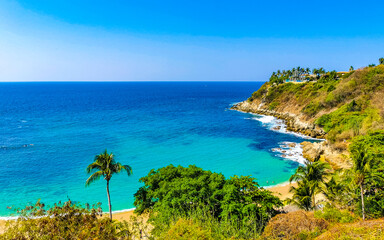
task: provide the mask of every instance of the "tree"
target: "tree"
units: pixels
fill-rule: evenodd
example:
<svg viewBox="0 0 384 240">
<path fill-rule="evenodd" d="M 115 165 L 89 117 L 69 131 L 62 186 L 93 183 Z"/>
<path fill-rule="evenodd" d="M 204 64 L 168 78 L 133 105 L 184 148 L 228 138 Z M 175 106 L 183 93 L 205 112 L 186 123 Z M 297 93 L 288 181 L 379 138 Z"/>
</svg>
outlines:
<svg viewBox="0 0 384 240">
<path fill-rule="evenodd" d="M 363 221 L 366 217 L 365 201 L 364 197 L 366 190 L 366 185 L 371 184 L 371 188 L 375 188 L 376 182 L 383 182 L 383 172 L 382 165 L 384 158 L 384 149 L 383 145 L 384 139 L 384 131 L 376 131 L 378 132 L 373 132 L 365 136 L 360 136 L 354 139 L 354 140 L 350 146 L 350 152 L 351 158 L 353 162 L 353 167 L 350 171 L 356 184 L 359 188 L 360 192 L 361 208 Z M 373 192 L 377 192 L 378 189 L 374 189 Z"/>
<path fill-rule="evenodd" d="M 112 219 L 112 209 L 109 190 L 109 182 L 113 174 L 117 174 L 122 171 L 126 171 L 128 176 L 132 176 L 132 168 L 128 165 L 124 165 L 114 160 L 114 155 L 111 153 L 109 154 L 106 149 L 105 152 L 101 154 L 95 156 L 94 162 L 89 165 L 86 169 L 88 174 L 94 172 L 86 181 L 86 186 L 88 186 L 95 181 L 103 177 L 107 182 L 107 192 L 109 208 L 110 216 L 111 221 Z"/>
<path fill-rule="evenodd" d="M 243 176 L 240 177 L 236 176 L 226 179 L 223 174 L 206 171 L 193 165 L 186 167 L 170 165 L 156 170 L 151 170 L 148 175 L 139 180 L 145 184 L 135 194 L 135 200 L 134 204 L 136 208 L 135 212 L 139 214 L 145 213 L 149 213 L 149 220 L 154 227 L 153 234 L 156 235 L 167 230 L 170 226 L 181 218 L 194 220 L 201 222 L 205 225 L 215 222 L 227 229 L 243 229 L 234 232 L 250 239 L 249 234 L 253 237 L 261 232 L 268 220 L 278 213 L 277 208 L 282 206 L 280 199 L 272 195 L 270 191 L 259 187 L 254 178 Z"/>
<path fill-rule="evenodd" d="M 384 65 L 384 58 L 379 58 L 379 63 L 380 65 Z"/>
<path fill-rule="evenodd" d="M 354 67 L 352 66 L 350 66 L 349 71 L 353 71 L 354 69 Z"/>
<path fill-rule="evenodd" d="M 353 161 L 353 166 L 352 170 L 354 178 L 355 183 L 359 186 L 360 190 L 362 214 L 363 221 L 365 219 L 365 215 L 364 194 L 364 185 L 366 180 L 370 174 L 371 170 L 371 161 L 372 159 L 370 153 L 364 148 L 360 146 L 356 147 L 351 149 L 351 157 Z"/>
<path fill-rule="evenodd" d="M 293 195 L 291 199 L 288 199 L 288 203 L 293 204 L 304 210 L 309 211 L 313 208 L 312 195 L 313 197 L 313 189 L 311 186 L 310 182 L 309 182 L 305 179 L 297 183 L 298 187 L 291 186 L 290 191 Z"/>
<path fill-rule="evenodd" d="M 316 203 L 315 198 L 316 194 L 321 191 L 321 186 L 324 182 L 326 176 L 330 174 L 328 171 L 330 168 L 328 164 L 324 162 L 318 160 L 313 162 L 306 161 L 305 166 L 299 166 L 296 171 L 289 180 L 290 182 L 294 181 L 298 181 L 299 186 L 309 188 L 305 191 L 311 199 L 312 204 L 312 208 L 316 208 Z M 300 184 L 301 181 L 304 184 Z"/>
</svg>

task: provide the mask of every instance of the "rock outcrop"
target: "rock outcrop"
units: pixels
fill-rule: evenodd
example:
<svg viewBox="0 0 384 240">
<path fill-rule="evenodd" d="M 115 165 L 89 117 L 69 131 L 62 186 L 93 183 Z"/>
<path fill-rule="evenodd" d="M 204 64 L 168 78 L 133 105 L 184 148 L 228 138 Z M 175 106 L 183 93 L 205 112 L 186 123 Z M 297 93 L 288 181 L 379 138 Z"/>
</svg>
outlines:
<svg viewBox="0 0 384 240">
<path fill-rule="evenodd" d="M 295 114 L 288 112 L 281 112 L 265 108 L 263 104 L 256 101 L 251 102 L 245 101 L 234 105 L 231 109 L 246 112 L 256 113 L 256 114 L 273 116 L 279 119 L 284 120 L 288 131 L 300 133 L 314 138 L 323 139 L 326 133 L 324 132 L 325 131 L 309 121 L 305 121 Z"/>
<path fill-rule="evenodd" d="M 234 105 L 231 109 L 235 110 L 263 115 L 273 116 L 284 121 L 287 127 L 287 130 L 290 131 L 303 134 L 310 137 L 320 139 L 324 139 L 326 134 L 324 130 L 314 124 L 312 119 L 306 119 L 298 113 L 292 113 L 295 111 L 284 112 L 276 110 L 269 110 L 260 100 L 256 99 L 252 102 L 244 101 Z M 316 159 L 327 162 L 335 169 L 345 168 L 349 168 L 350 164 L 347 157 L 348 153 L 345 151 L 340 151 L 326 141 L 318 142 L 311 142 L 305 141 L 301 144 L 303 148 L 303 156 L 310 161 L 314 161 Z"/>
</svg>

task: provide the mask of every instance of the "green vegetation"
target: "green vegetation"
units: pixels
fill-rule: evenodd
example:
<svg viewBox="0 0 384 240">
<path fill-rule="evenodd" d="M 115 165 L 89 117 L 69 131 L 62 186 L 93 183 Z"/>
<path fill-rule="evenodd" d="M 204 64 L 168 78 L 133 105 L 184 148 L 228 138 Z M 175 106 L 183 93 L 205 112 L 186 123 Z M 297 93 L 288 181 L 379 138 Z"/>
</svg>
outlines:
<svg viewBox="0 0 384 240">
<path fill-rule="evenodd" d="M 89 165 L 86 169 L 88 174 L 94 172 L 86 181 L 86 186 L 88 186 L 95 181 L 103 177 L 107 182 L 107 192 L 109 208 L 110 215 L 110 219 L 112 219 L 112 209 L 109 190 L 109 182 L 113 174 L 117 174 L 122 171 L 126 171 L 129 177 L 132 173 L 132 168 L 128 165 L 123 165 L 119 162 L 115 162 L 113 153 L 109 154 L 106 149 L 105 152 L 101 154 L 95 156 L 94 162 Z"/>
<path fill-rule="evenodd" d="M 363 136 L 359 136 L 355 138 L 349 148 L 353 165 L 351 169 L 345 169 L 330 173 L 326 163 L 316 160 L 313 162 L 307 162 L 306 166 L 300 166 L 290 180 L 297 180 L 298 187 L 292 187 L 293 197 L 290 201 L 301 208 L 306 210 L 315 209 L 316 206 L 314 196 L 318 193 L 322 191 L 327 200 L 329 205 L 336 209 L 348 209 L 356 212 L 361 211 L 361 215 L 363 220 L 368 216 L 373 217 L 384 217 L 384 202 L 383 198 L 384 188 L 384 131 L 376 131 Z"/>
<path fill-rule="evenodd" d="M 108 239 L 112 240 L 131 239 L 132 235 L 132 231 L 128 227 L 127 222 L 113 222 L 106 218 L 101 218 L 101 210 L 99 205 L 84 208 L 74 204 L 70 201 L 64 203 L 55 204 L 54 207 L 47 209 L 44 204 L 39 201 L 35 205 L 27 207 L 17 212 L 22 216 L 14 221 L 8 221 L 5 232 L 0 235 L 0 239 L 40 239 L 44 240 L 59 239 Z"/>
<path fill-rule="evenodd" d="M 152 234 L 159 237 L 163 233 L 169 231 L 171 226 L 176 223 L 181 219 L 186 219 L 215 235 L 215 239 L 235 237 L 236 238 L 254 238 L 261 233 L 269 219 L 278 213 L 277 209 L 282 205 L 281 201 L 267 190 L 260 188 L 254 178 L 241 176 L 243 177 L 234 176 L 227 180 L 222 174 L 205 171 L 200 168 L 193 166 L 186 167 L 168 165 L 169 166 L 155 170 L 151 170 L 147 176 L 140 179 L 145 185 L 138 190 L 135 196 L 135 201 L 136 211 L 138 214 L 147 213 L 151 214 L 149 220 L 154 227 Z"/>
<path fill-rule="evenodd" d="M 311 72 L 317 76 L 311 81 L 299 84 L 287 83 L 283 83 L 282 79 L 286 77 L 284 74 L 291 73 L 291 71 L 279 71 L 271 76 L 270 81 L 266 83 L 247 100 L 252 101 L 256 100 L 263 102 L 266 109 L 282 112 L 301 112 L 309 119 L 325 130 L 327 139 L 341 150 L 346 151 L 349 142 L 356 136 L 367 134 L 371 130 L 378 130 L 384 128 L 384 91 L 384 63 L 374 67 L 368 67 L 356 70 L 350 69 L 349 73 L 338 73 L 335 71 L 325 72 L 324 69 L 319 70 L 315 69 Z"/>
<path fill-rule="evenodd" d="M 316 194 L 320 193 L 325 181 L 325 179 L 329 174 L 330 166 L 326 163 L 317 160 L 313 162 L 307 161 L 305 166 L 299 166 L 296 171 L 294 175 L 293 174 L 289 180 L 290 182 L 295 181 L 299 182 L 297 187 L 292 186 L 290 190 L 293 194 L 293 198 L 288 201 L 306 210 L 316 209 L 316 200 L 315 198 Z"/>
</svg>

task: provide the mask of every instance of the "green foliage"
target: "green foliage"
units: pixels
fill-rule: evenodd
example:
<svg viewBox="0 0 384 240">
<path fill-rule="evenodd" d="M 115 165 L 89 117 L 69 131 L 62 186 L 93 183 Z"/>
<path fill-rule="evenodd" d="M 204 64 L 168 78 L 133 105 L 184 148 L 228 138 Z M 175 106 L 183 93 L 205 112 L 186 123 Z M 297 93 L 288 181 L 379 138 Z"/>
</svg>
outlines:
<svg viewBox="0 0 384 240">
<path fill-rule="evenodd" d="M 132 168 L 128 165 L 123 165 L 120 163 L 115 161 L 114 156 L 112 153 L 109 154 L 106 149 L 105 152 L 101 154 L 95 156 L 95 158 L 94 162 L 89 165 L 86 169 L 86 170 L 88 174 L 94 172 L 87 180 L 86 182 L 86 186 L 87 186 L 97 180 L 101 177 L 108 181 L 110 180 L 113 174 L 117 174 L 121 172 L 121 171 L 125 171 L 128 175 L 129 177 L 132 173 Z"/>
<path fill-rule="evenodd" d="M 316 120 L 316 124 L 323 127 L 324 131 L 328 133 L 328 139 L 332 142 L 336 142 L 336 135 L 349 130 L 353 130 L 354 135 L 358 135 L 363 121 L 368 115 L 361 111 L 361 107 L 362 109 L 361 103 L 358 103 L 353 100 L 353 101 L 344 105 L 335 111 L 329 114 L 325 114 Z"/>
<path fill-rule="evenodd" d="M 326 204 L 324 208 L 315 212 L 314 214 L 316 218 L 320 218 L 324 219 L 329 222 L 334 223 L 349 223 L 354 222 L 359 219 L 352 213 L 347 210 L 340 210 L 334 207 L 329 204 Z"/>
<path fill-rule="evenodd" d="M 161 234 L 161 236 L 157 239 L 162 240 L 170 240 L 168 239 L 177 240 L 214 240 L 214 239 L 211 232 L 204 229 L 204 226 L 202 226 L 198 223 L 193 221 L 194 220 L 179 219 L 176 223 L 172 225 L 168 231 Z"/>
<path fill-rule="evenodd" d="M 311 101 L 308 105 L 303 108 L 302 112 L 308 115 L 309 116 L 315 116 L 320 110 L 324 108 L 324 106 L 320 103 Z"/>
<path fill-rule="evenodd" d="M 342 209 L 354 210 L 354 206 L 358 201 L 358 195 L 355 190 L 356 186 L 352 179 L 352 176 L 347 172 L 343 170 L 339 170 L 334 172 L 333 173 L 328 181 L 324 183 L 323 194 L 328 201 L 328 204 L 335 208 Z"/>
<path fill-rule="evenodd" d="M 288 95 L 289 96 L 294 96 L 294 94 L 298 92 L 305 84 L 300 84 L 286 83 L 284 84 L 271 87 L 267 94 L 266 93 L 265 99 L 267 103 L 270 103 L 279 98 L 283 93 Z M 280 102 L 278 101 L 277 101 L 275 102 Z"/>
<path fill-rule="evenodd" d="M 252 102 L 254 99 L 258 99 L 263 97 L 268 91 L 268 83 L 264 83 L 256 92 L 255 91 L 249 99 L 248 97 L 248 101 Z"/>
<path fill-rule="evenodd" d="M 241 177 L 235 176 L 227 179 L 221 174 L 205 171 L 193 165 L 186 168 L 180 166 L 176 167 L 171 165 L 157 170 L 151 170 L 148 175 L 139 180 L 145 184 L 139 189 L 135 195 L 135 199 L 136 213 L 141 214 L 147 212 L 151 213 L 150 220 L 155 227 L 153 234 L 157 236 L 164 232 L 169 230 L 170 225 L 181 218 L 203 221 L 209 221 L 207 219 L 216 219 L 218 223 L 226 225 L 225 229 L 236 229 L 226 234 L 234 234 L 234 232 L 256 236 L 258 235 L 270 218 L 274 216 L 277 212 L 276 208 L 282 206 L 281 201 L 267 190 L 260 188 L 254 178 L 248 177 Z"/>
<path fill-rule="evenodd" d="M 361 201 L 361 208 L 363 217 L 364 219 L 366 210 L 368 217 L 377 217 L 384 216 L 384 202 L 383 198 L 384 184 L 384 131 L 376 131 L 364 136 L 359 136 L 355 138 L 350 146 L 350 151 L 353 162 L 353 168 L 350 170 L 353 176 L 355 183 L 360 187 Z"/>
<path fill-rule="evenodd" d="M 44 204 L 39 201 L 34 205 L 18 211 L 21 215 L 16 221 L 8 221 L 5 231 L 0 237 L 2 239 L 44 239 L 48 240 L 53 239 L 95 239 L 106 240 L 131 239 L 132 235 L 125 222 L 114 222 L 109 219 L 101 217 L 101 210 L 97 204 L 91 208 L 83 208 L 74 204 L 70 201 L 64 203 L 55 204 L 53 208 L 46 209 Z"/>
<path fill-rule="evenodd" d="M 321 191 L 321 188 L 324 183 L 325 179 L 329 174 L 328 170 L 330 169 L 330 166 L 326 163 L 318 160 L 313 162 L 307 161 L 305 166 L 299 166 L 296 171 L 289 180 L 290 182 L 297 181 L 297 187 L 292 186 L 290 190 L 293 194 L 293 198 L 288 201 L 307 211 L 316 208 L 315 195 Z"/>
<path fill-rule="evenodd" d="M 272 102 L 269 106 L 269 110 L 273 110 L 280 104 L 277 102 Z"/>
</svg>

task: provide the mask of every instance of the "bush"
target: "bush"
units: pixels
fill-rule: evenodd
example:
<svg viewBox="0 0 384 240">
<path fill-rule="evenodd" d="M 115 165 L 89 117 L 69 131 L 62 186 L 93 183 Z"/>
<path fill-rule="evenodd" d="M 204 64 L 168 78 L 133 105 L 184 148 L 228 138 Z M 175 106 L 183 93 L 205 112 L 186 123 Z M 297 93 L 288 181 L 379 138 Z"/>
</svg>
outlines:
<svg viewBox="0 0 384 240">
<path fill-rule="evenodd" d="M 308 105 L 303 108 L 302 112 L 306 114 L 311 117 L 316 115 L 322 108 L 323 110 L 323 105 L 317 102 L 310 102 Z"/>
<path fill-rule="evenodd" d="M 206 230 L 199 224 L 191 220 L 181 219 L 179 219 L 168 231 L 162 234 L 159 238 L 159 240 L 215 240 L 212 236 L 211 232 L 210 232 Z"/>
<path fill-rule="evenodd" d="M 322 210 L 315 211 L 314 216 L 317 218 L 323 219 L 329 221 L 327 222 L 336 223 L 349 223 L 358 220 L 358 217 L 346 210 L 339 210 L 327 204 Z"/>
<path fill-rule="evenodd" d="M 0 237 L 2 239 L 88 239 L 109 239 L 113 240 L 124 239 L 131 239 L 131 235 L 126 223 L 115 222 L 107 218 L 101 218 L 101 210 L 94 207 L 90 208 L 83 208 L 74 204 L 70 201 L 61 204 L 57 204 L 53 207 L 45 211 L 45 205 L 39 201 L 33 206 L 29 206 L 22 210 L 18 211 L 20 217 L 14 221 L 8 221 L 5 232 Z"/>
<path fill-rule="evenodd" d="M 280 104 L 277 102 L 272 102 L 269 106 L 269 110 L 273 110 Z"/>
</svg>

